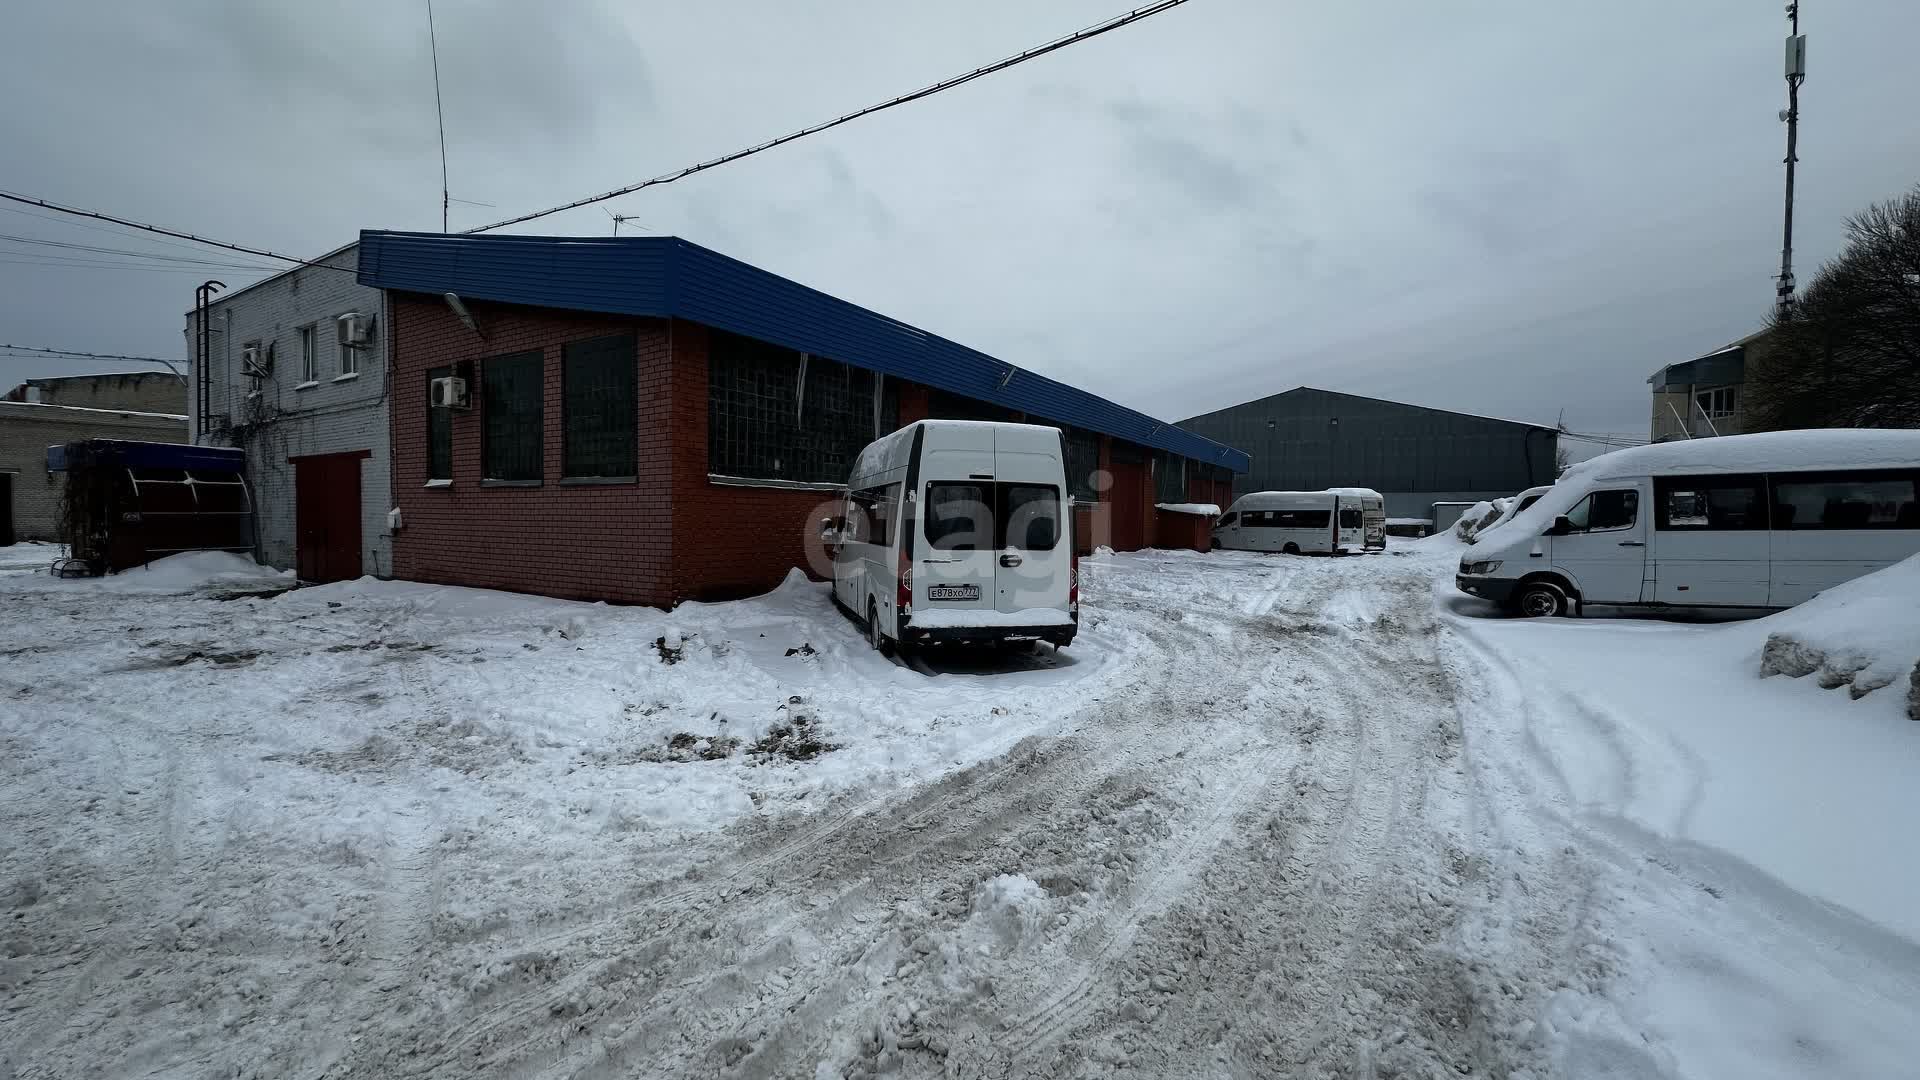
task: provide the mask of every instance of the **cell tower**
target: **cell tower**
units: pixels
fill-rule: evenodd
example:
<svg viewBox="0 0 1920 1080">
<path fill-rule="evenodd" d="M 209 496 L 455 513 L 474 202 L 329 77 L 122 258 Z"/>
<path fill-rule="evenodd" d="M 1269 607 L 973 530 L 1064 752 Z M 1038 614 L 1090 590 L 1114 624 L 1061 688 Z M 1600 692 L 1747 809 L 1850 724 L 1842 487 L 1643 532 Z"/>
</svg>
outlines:
<svg viewBox="0 0 1920 1080">
<path fill-rule="evenodd" d="M 1799 0 L 1789 0 L 1785 9 L 1790 22 L 1790 35 L 1786 38 L 1784 71 L 1788 89 L 1788 107 L 1779 114 L 1787 125 L 1786 175 L 1782 258 L 1777 287 L 1777 314 L 1784 320 L 1791 312 L 1794 299 L 1795 281 L 1792 269 L 1792 246 L 1795 169 L 1797 161 L 1798 91 L 1805 78 L 1805 36 L 1799 33 Z"/>
</svg>

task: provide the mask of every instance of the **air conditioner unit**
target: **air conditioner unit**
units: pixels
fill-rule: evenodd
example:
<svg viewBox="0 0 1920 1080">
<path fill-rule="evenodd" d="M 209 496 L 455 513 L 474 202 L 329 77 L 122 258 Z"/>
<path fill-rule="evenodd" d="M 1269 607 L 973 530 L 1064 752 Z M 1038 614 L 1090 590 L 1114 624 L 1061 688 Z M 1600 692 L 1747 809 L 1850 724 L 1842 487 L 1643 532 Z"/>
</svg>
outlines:
<svg viewBox="0 0 1920 1080">
<path fill-rule="evenodd" d="M 251 378 L 266 378 L 271 374 L 272 364 L 272 353 L 270 348 L 257 345 L 248 345 L 241 349 L 240 365 L 243 374 Z"/>
<path fill-rule="evenodd" d="M 469 407 L 469 399 L 466 379 L 455 376 L 432 379 L 430 383 L 430 402 L 432 407 L 439 408 L 465 409 Z"/>
<path fill-rule="evenodd" d="M 355 312 L 351 312 L 337 316 L 337 340 L 340 345 L 351 347 L 363 347 L 370 343 L 373 316 Z"/>
</svg>

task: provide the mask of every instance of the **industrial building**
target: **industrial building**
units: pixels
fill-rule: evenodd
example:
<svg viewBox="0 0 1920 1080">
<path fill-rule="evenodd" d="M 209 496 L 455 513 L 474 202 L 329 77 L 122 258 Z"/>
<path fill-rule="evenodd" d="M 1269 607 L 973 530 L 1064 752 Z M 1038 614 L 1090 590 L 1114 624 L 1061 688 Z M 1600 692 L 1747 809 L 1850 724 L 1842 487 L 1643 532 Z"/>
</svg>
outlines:
<svg viewBox="0 0 1920 1080">
<path fill-rule="evenodd" d="M 661 605 L 762 591 L 795 568 L 813 568 L 808 548 L 859 450 L 875 438 L 920 418 L 995 419 L 1053 424 L 1064 430 L 1079 547 L 1206 546 L 1208 519 L 1190 504 L 1223 503 L 1250 460 L 1240 451 L 678 238 L 479 236 L 369 231 L 360 236 L 358 283 L 382 294 L 390 384 L 393 576 L 422 581 Z"/>
<path fill-rule="evenodd" d="M 1693 360 L 1664 366 L 1649 377 L 1652 407 L 1650 437 L 1655 442 L 1746 433 L 1744 393 L 1749 363 L 1766 352 L 1771 340 L 1771 329 L 1764 329 Z"/>
<path fill-rule="evenodd" d="M 183 443 L 187 438 L 186 388 L 178 376 L 168 372 L 129 372 L 48 377 L 27 380 L 0 396 L 0 546 L 26 540 L 59 540 L 60 486 L 48 463 L 48 447 L 94 438 Z"/>
<path fill-rule="evenodd" d="M 1341 486 L 1368 487 L 1383 493 L 1390 519 L 1431 518 L 1433 503 L 1476 501 L 1510 495 L 1555 479 L 1558 431 L 1550 427 L 1441 410 L 1306 387 L 1299 388 L 1179 421 L 1181 428 L 1250 453 L 1251 471 L 1236 480 L 1235 494 L 1266 490 L 1316 490 Z"/>
</svg>

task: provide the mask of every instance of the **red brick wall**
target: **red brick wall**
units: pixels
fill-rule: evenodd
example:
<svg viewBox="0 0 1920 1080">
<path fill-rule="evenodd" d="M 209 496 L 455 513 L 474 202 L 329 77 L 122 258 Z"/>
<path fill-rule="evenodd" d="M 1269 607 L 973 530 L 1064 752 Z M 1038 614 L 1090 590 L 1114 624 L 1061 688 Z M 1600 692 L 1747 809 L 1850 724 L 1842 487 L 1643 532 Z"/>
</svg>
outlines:
<svg viewBox="0 0 1920 1080">
<path fill-rule="evenodd" d="M 405 525 L 393 542 L 394 575 L 406 579 L 609 601 L 660 604 L 672 600 L 671 491 L 667 433 L 673 397 L 667 323 L 471 302 L 467 305 L 488 337 L 483 341 L 458 321 L 440 299 L 391 293 L 393 493 Z M 575 486 L 562 483 L 561 346 L 566 342 L 625 331 L 638 336 L 637 480 L 628 484 Z M 540 348 L 545 358 L 543 483 L 537 487 L 482 486 L 483 367 L 486 357 Z M 453 484 L 444 488 L 427 488 L 427 370 L 472 360 L 472 409 L 452 414 Z M 698 401 L 704 426 L 704 384 Z"/>
</svg>

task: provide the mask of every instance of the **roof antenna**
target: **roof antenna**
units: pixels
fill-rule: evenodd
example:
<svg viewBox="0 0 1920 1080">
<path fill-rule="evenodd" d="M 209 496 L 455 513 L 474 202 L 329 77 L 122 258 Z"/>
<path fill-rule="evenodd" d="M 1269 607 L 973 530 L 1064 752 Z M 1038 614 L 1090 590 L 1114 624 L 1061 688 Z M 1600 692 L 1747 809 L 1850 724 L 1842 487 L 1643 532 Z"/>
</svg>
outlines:
<svg viewBox="0 0 1920 1080">
<path fill-rule="evenodd" d="M 639 222 L 638 216 L 633 215 L 621 215 L 602 207 L 613 222 L 613 235 L 618 236 L 621 224 L 628 222 Z M 644 223 L 640 224 L 645 227 Z"/>
<path fill-rule="evenodd" d="M 439 137 L 440 161 L 442 168 L 442 233 L 449 232 L 448 222 L 450 201 L 448 183 L 444 118 L 437 58 L 437 37 L 435 33 L 432 4 L 431 0 L 426 0 L 436 104 L 436 115 Z"/>
</svg>

